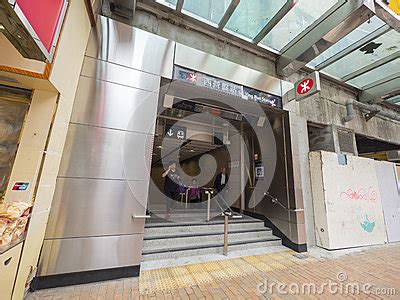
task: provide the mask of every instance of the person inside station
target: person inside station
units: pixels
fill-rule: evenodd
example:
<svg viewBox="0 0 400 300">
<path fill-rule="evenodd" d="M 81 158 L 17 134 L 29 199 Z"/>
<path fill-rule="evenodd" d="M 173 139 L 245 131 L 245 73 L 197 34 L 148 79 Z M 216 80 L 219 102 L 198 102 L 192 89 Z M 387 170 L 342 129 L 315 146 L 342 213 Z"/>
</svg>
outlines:
<svg viewBox="0 0 400 300">
<path fill-rule="evenodd" d="M 164 190 L 166 198 L 166 219 L 170 218 L 172 208 L 178 194 L 178 190 L 179 186 L 180 178 L 176 170 L 176 164 L 177 163 L 173 162 L 169 164 L 168 168 L 162 175 L 163 178 L 165 178 Z"/>
<path fill-rule="evenodd" d="M 224 189 L 228 182 L 229 178 L 227 174 L 226 173 L 226 167 L 222 167 L 221 170 L 221 172 L 217 175 L 215 180 L 214 183 L 214 187 L 218 194 Z"/>
<path fill-rule="evenodd" d="M 190 203 L 197 203 L 201 201 L 201 191 L 200 187 L 199 187 L 196 179 L 194 178 L 193 178 L 190 187 L 189 185 L 188 196 Z"/>
</svg>

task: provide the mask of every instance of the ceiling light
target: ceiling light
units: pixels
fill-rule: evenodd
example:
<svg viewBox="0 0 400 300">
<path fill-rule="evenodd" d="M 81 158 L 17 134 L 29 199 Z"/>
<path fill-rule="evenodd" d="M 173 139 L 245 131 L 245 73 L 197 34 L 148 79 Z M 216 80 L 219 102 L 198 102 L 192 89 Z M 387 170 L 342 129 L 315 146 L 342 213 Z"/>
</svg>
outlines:
<svg viewBox="0 0 400 300">
<path fill-rule="evenodd" d="M 191 152 L 195 152 L 195 150 L 191 149 L 192 150 L 188 150 Z"/>
<path fill-rule="evenodd" d="M 158 149 L 161 149 L 164 148 L 160 145 L 161 146 L 157 146 Z"/>
<path fill-rule="evenodd" d="M 5 30 L 5 29 L 4 25 L 0 23 L 0 30 Z"/>
</svg>

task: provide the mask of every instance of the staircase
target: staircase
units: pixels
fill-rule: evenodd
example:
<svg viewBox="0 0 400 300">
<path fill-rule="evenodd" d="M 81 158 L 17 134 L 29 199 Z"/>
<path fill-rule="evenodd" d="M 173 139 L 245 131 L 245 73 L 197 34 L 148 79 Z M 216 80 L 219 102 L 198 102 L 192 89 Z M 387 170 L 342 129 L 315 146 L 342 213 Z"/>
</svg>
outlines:
<svg viewBox="0 0 400 300">
<path fill-rule="evenodd" d="M 208 222 L 195 222 L 176 223 L 161 221 L 153 221 L 145 224 L 144 242 L 142 256 L 142 262 L 158 260 L 178 258 L 211 254 L 222 254 L 223 248 L 223 241 L 224 221 L 222 217 L 218 217 Z M 229 219 L 228 252 L 260 248 L 264 248 L 281 245 L 281 239 L 273 235 L 271 229 L 264 226 L 263 221 L 245 216 L 241 219 Z"/>
</svg>

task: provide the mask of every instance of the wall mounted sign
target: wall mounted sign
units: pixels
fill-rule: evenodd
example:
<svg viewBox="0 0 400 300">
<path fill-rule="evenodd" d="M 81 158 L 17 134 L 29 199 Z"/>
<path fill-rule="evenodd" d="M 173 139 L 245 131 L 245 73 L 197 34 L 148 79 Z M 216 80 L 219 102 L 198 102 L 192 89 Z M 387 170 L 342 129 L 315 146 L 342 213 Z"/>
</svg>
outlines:
<svg viewBox="0 0 400 300">
<path fill-rule="evenodd" d="M 26 191 L 28 188 L 30 184 L 29 182 L 15 182 L 12 188 L 13 191 Z"/>
<path fill-rule="evenodd" d="M 296 100 L 299 101 L 309 97 L 321 91 L 319 72 L 314 72 L 308 76 L 298 81 L 295 85 L 295 90 Z"/>
<path fill-rule="evenodd" d="M 275 107 L 282 108 L 282 101 L 281 97 L 275 96 L 253 89 L 245 87 L 243 87 L 243 94 L 242 98 L 246 100 L 251 100 L 260 103 Z"/>
<path fill-rule="evenodd" d="M 167 138 L 170 138 L 180 140 L 186 140 L 187 128 L 182 126 L 166 125 L 165 128 L 165 135 L 163 135 Z"/>
<path fill-rule="evenodd" d="M 37 60 L 51 62 L 62 26 L 68 4 L 68 0 L 0 0 L 0 22 L 5 30 L 1 30 L 14 46 L 24 57 Z"/>
<path fill-rule="evenodd" d="M 203 73 L 192 71 L 175 65 L 174 70 L 174 79 L 180 81 L 192 84 L 200 87 L 204 87 L 209 89 L 229 95 L 242 98 L 242 99 L 252 101 L 263 104 L 279 108 L 282 108 L 282 101 L 281 97 L 276 96 L 272 95 L 228 81 L 222 79 L 207 75 Z"/>
<path fill-rule="evenodd" d="M 264 166 L 260 165 L 256 165 L 255 169 L 256 177 L 257 178 L 264 178 Z"/>
</svg>

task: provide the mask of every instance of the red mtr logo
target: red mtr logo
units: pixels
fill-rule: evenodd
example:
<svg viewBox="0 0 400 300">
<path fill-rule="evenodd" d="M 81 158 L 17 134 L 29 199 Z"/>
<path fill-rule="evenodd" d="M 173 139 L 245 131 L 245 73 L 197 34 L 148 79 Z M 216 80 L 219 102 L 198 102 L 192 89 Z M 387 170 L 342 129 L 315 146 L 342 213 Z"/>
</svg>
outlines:
<svg viewBox="0 0 400 300">
<path fill-rule="evenodd" d="M 297 89 L 297 93 L 301 95 L 307 94 L 313 87 L 314 85 L 314 80 L 310 78 L 306 78 L 298 84 Z"/>
</svg>

